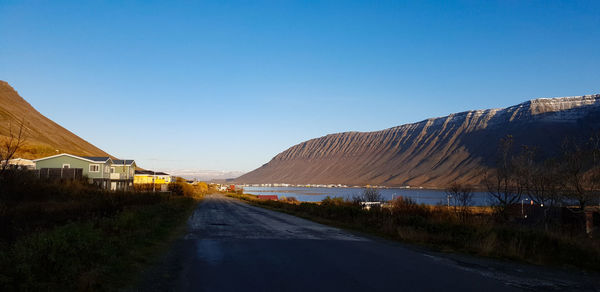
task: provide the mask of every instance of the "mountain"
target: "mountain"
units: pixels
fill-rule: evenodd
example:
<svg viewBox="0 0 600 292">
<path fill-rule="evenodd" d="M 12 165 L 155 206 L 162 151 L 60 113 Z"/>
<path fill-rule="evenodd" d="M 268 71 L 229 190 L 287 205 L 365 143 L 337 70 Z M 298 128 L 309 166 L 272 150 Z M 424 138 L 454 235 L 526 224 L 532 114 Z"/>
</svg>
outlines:
<svg viewBox="0 0 600 292">
<path fill-rule="evenodd" d="M 577 139 L 588 137 L 600 127 L 600 94 L 587 96 L 535 99 L 508 108 L 468 111 L 374 132 L 348 132 L 333 134 L 307 141 L 294 146 L 277 155 L 265 165 L 236 179 L 237 183 L 343 184 L 354 185 L 418 186 L 434 188 L 444 187 L 455 181 L 468 184 L 481 184 L 482 170 L 492 167 L 496 159 L 499 139 L 509 134 L 513 135 L 516 146 L 522 145 L 537 146 L 546 156 L 555 154 L 566 137 Z"/>
<path fill-rule="evenodd" d="M 5 81 L 0 81 L 0 142 L 9 135 L 11 129 L 18 132 L 20 122 L 24 120 L 24 132 L 26 140 L 26 144 L 16 156 L 19 157 L 33 159 L 55 154 L 59 153 L 67 153 L 84 156 L 110 156 L 105 152 L 86 141 L 42 115 L 27 102 Z"/>
</svg>

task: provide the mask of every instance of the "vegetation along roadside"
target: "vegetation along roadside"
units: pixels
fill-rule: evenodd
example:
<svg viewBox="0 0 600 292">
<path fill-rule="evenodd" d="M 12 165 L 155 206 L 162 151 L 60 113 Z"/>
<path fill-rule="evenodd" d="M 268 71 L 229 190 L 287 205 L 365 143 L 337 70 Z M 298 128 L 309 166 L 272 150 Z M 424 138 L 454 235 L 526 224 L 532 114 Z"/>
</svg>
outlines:
<svg viewBox="0 0 600 292">
<path fill-rule="evenodd" d="M 491 212 L 470 212 L 463 209 L 448 208 L 444 206 L 433 206 L 419 205 L 407 198 L 398 198 L 390 202 L 384 207 L 374 206 L 367 210 L 357 201 L 350 201 L 339 198 L 327 198 L 318 203 L 306 202 L 299 202 L 295 200 L 276 201 L 272 200 L 259 200 L 256 196 L 229 192 L 228 196 L 246 201 L 253 205 L 287 213 L 325 224 L 364 232 L 395 240 L 421 245 L 445 252 L 457 252 L 495 258 L 515 260 L 532 264 L 573 267 L 596 271 L 600 270 L 600 241 L 580 233 L 563 230 L 545 231 L 498 220 L 498 216 Z"/>
<path fill-rule="evenodd" d="M 201 196 L 197 192 L 180 191 L 184 186 L 172 186 L 174 191 L 164 194 L 145 192 L 110 192 L 97 189 L 85 182 L 73 181 L 43 181 L 30 177 L 25 173 L 6 171 L 1 175 L 0 195 L 0 290 L 6 291 L 23 290 L 111 290 L 115 290 L 133 285 L 141 270 L 152 263 L 167 247 L 167 243 L 175 237 L 193 210 Z"/>
</svg>

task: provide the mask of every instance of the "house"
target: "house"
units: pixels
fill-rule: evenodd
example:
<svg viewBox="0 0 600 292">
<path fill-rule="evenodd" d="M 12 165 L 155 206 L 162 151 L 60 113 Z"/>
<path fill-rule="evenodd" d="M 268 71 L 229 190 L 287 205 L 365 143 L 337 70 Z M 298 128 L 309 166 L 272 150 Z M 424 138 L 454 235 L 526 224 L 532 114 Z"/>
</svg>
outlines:
<svg viewBox="0 0 600 292">
<path fill-rule="evenodd" d="M 164 184 L 169 184 L 175 181 L 173 177 L 166 173 L 162 172 L 157 172 L 150 170 L 135 170 L 134 184 L 152 184 L 152 183 L 161 185 Z"/>
<path fill-rule="evenodd" d="M 125 189 L 133 184 L 133 178 L 130 174 L 132 168 L 136 167 L 134 160 L 115 160 L 120 163 L 117 167 L 111 157 L 82 157 L 64 153 L 34 160 L 36 169 L 41 177 L 70 178 L 87 177 L 89 183 L 93 183 L 104 189 L 119 190 Z"/>
<path fill-rule="evenodd" d="M 44 173 L 42 170 L 59 169 L 81 169 L 83 176 L 88 178 L 88 181 L 101 187 L 107 189 L 110 187 L 110 168 L 112 164 L 112 159 L 109 157 L 82 157 L 64 153 L 56 155 L 34 160 L 36 164 L 36 170 L 42 171 L 39 173 Z"/>
<path fill-rule="evenodd" d="M 169 184 L 175 182 L 175 178 L 166 173 L 162 172 L 156 172 L 155 175 L 156 176 L 155 181 L 156 184 Z"/>
<path fill-rule="evenodd" d="M 145 170 L 135 170 L 134 173 L 134 184 L 138 185 L 145 184 L 152 184 L 154 181 L 154 173 L 153 171 Z"/>
<path fill-rule="evenodd" d="M 134 175 L 134 179 L 133 183 L 136 185 L 153 185 L 151 189 L 156 189 L 156 185 L 160 186 L 159 187 L 160 191 L 167 191 L 169 183 L 175 182 L 175 178 L 164 172 L 157 172 L 150 170 L 135 170 Z"/>
<path fill-rule="evenodd" d="M 32 160 L 20 158 L 14 158 L 16 159 L 11 159 L 6 162 L 6 163 L 10 168 L 19 169 L 35 169 L 35 162 Z"/>
<path fill-rule="evenodd" d="M 127 190 L 133 187 L 135 173 L 135 169 L 137 166 L 134 160 L 120 160 L 114 159 L 110 170 L 111 176 L 111 189 Z"/>
</svg>

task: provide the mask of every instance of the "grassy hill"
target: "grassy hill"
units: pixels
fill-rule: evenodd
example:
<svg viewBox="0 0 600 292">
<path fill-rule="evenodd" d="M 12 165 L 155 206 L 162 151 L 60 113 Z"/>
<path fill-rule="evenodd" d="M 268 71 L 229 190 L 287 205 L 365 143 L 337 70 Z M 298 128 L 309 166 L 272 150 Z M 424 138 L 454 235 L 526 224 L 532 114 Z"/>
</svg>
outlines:
<svg viewBox="0 0 600 292">
<path fill-rule="evenodd" d="M 79 137 L 41 114 L 26 101 L 6 82 L 0 80 L 0 141 L 9 136 L 11 125 L 14 132 L 18 130 L 20 122 L 23 120 L 25 125 L 24 130 L 26 138 L 26 144 L 16 157 L 32 159 L 38 158 L 59 153 L 67 153 L 85 156 L 109 156 L 107 153 Z"/>
</svg>

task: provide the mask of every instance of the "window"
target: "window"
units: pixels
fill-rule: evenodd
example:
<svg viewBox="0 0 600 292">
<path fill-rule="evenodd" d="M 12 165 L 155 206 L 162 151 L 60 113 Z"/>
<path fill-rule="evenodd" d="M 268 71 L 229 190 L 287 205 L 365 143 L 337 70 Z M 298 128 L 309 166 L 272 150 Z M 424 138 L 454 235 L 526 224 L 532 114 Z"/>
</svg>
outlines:
<svg viewBox="0 0 600 292">
<path fill-rule="evenodd" d="M 100 170 L 100 166 L 97 164 L 92 164 L 90 165 L 89 166 L 89 172 L 99 172 Z"/>
<path fill-rule="evenodd" d="M 110 173 L 115 173 L 115 167 L 111 167 L 110 169 Z"/>
<path fill-rule="evenodd" d="M 64 164 L 63 163 L 62 168 L 70 168 L 70 164 Z"/>
</svg>

